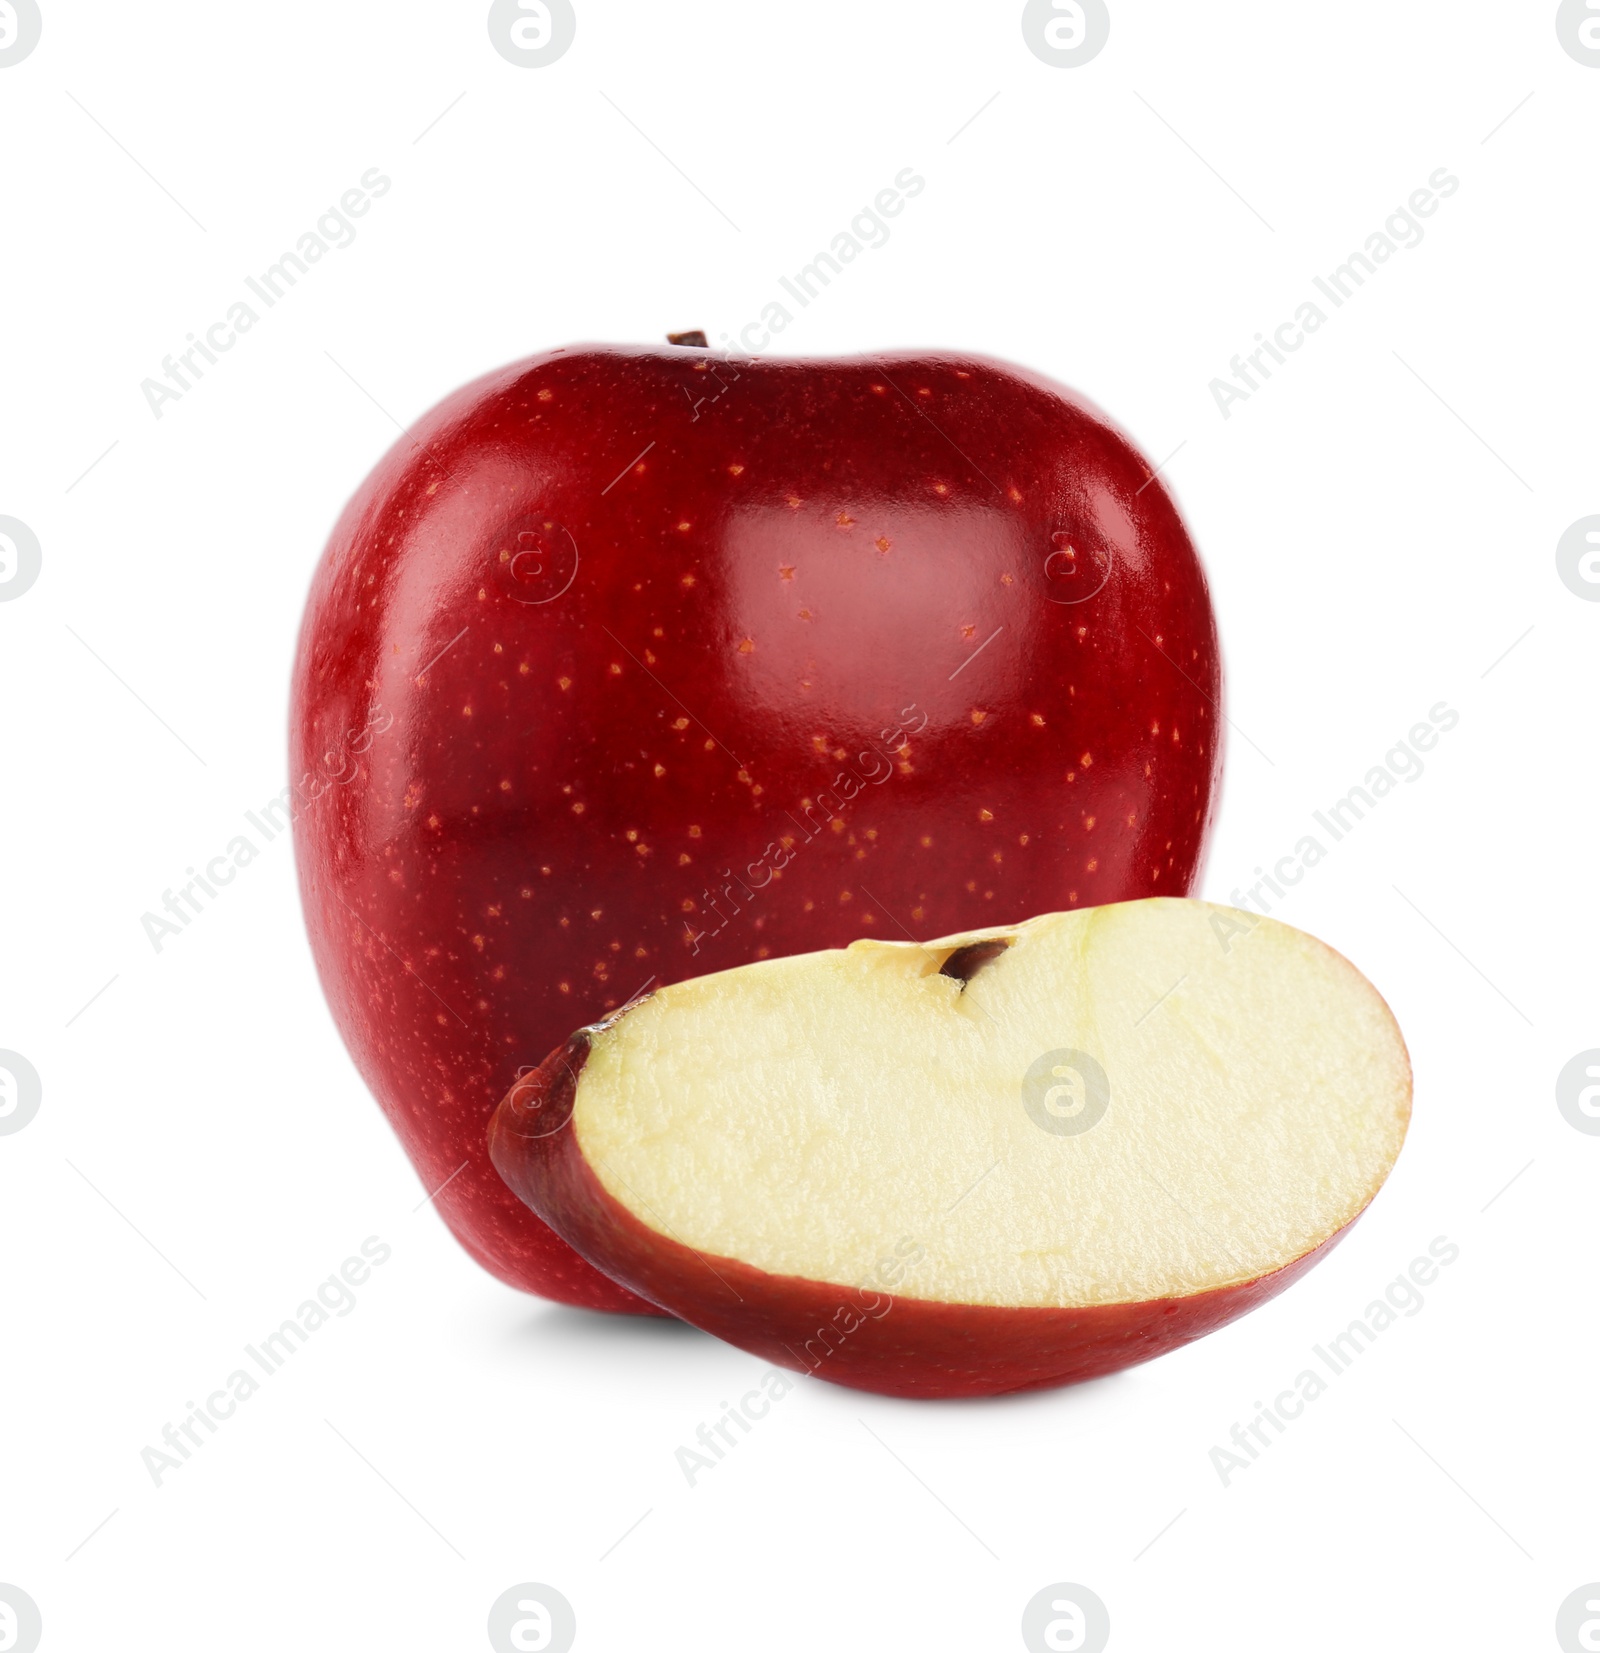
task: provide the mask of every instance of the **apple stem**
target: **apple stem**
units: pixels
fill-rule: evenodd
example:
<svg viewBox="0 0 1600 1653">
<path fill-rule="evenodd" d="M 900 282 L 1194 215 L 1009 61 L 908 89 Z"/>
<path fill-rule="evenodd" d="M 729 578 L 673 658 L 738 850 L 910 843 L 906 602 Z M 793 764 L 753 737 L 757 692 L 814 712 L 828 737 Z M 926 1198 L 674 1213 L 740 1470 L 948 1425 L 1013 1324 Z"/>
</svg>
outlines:
<svg viewBox="0 0 1600 1653">
<path fill-rule="evenodd" d="M 695 330 L 667 334 L 668 342 L 676 346 L 708 348 L 708 342 L 704 330 Z"/>
</svg>

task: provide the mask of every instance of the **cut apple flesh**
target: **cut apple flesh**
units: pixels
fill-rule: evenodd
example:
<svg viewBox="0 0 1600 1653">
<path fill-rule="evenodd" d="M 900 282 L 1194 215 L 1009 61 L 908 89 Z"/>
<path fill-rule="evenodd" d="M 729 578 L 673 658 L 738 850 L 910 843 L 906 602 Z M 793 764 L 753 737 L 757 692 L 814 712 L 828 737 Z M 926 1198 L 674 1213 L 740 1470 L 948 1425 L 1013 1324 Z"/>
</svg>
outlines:
<svg viewBox="0 0 1600 1653">
<path fill-rule="evenodd" d="M 1067 913 L 926 944 L 861 941 L 847 949 L 767 961 L 668 987 L 576 1038 L 503 1101 L 490 1137 L 496 1162 L 512 1187 L 592 1262 L 667 1309 L 761 1353 L 842 1381 L 905 1393 L 974 1393 L 1067 1380 L 1159 1353 L 1262 1301 L 1346 1227 L 1375 1194 L 1399 1152 L 1410 1110 L 1410 1065 L 1395 1022 L 1377 991 L 1341 956 L 1289 926 L 1202 903 L 1165 898 Z M 831 1293 L 861 1323 L 812 1362 L 806 1326 Z"/>
<path fill-rule="evenodd" d="M 689 1246 L 780 1274 L 853 1284 L 868 1282 L 878 1259 L 908 1236 L 928 1252 L 912 1283 L 922 1298 L 1019 1307 L 1102 1303 L 1207 1290 L 1274 1270 L 1336 1232 L 1368 1202 L 1399 1150 L 1406 1112 L 1407 1068 L 1398 1034 L 1378 994 L 1325 947 L 1278 923 L 1238 936 L 1225 954 L 1201 905 L 1162 901 L 1047 916 L 1004 933 L 1009 945 L 964 981 L 940 969 L 952 945 L 859 941 L 847 950 L 769 961 L 664 989 L 595 1041 L 572 1114 L 578 1145 L 608 1193 Z"/>
</svg>

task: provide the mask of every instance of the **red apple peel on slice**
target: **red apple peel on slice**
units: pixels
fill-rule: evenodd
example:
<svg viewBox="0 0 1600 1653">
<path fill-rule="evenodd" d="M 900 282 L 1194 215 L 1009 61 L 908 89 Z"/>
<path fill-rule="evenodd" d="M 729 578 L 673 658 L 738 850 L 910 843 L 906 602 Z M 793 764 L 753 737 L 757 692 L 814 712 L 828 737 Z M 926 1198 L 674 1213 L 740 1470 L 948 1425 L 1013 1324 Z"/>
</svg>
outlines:
<svg viewBox="0 0 1600 1653">
<path fill-rule="evenodd" d="M 1282 1290 L 1332 1246 L 1375 1195 L 1398 1155 L 1410 1113 L 1410 1062 L 1394 1019 L 1376 990 L 1338 953 L 1282 923 L 1191 900 L 1155 899 L 1054 915 L 923 944 L 859 941 L 847 949 L 769 960 L 673 985 L 576 1034 L 506 1095 L 490 1124 L 490 1157 L 512 1190 L 586 1259 L 638 1295 L 764 1359 L 857 1388 L 917 1397 L 975 1396 L 1081 1381 L 1156 1356 L 1217 1328 Z"/>
</svg>

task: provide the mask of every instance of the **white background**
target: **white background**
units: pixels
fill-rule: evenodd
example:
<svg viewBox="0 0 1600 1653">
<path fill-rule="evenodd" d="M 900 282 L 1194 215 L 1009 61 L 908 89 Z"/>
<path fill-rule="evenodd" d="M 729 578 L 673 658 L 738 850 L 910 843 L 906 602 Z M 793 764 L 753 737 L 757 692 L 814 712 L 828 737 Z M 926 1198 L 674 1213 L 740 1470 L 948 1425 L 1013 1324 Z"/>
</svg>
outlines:
<svg viewBox="0 0 1600 1653">
<path fill-rule="evenodd" d="M 1593 1518 L 1597 1140 L 1568 1126 L 1553 1099 L 1558 1070 L 1600 1039 L 1595 1003 L 1596 636 L 1600 612 L 1557 579 L 1556 540 L 1599 506 L 1594 183 L 1600 74 L 1561 51 L 1552 3 L 1304 6 L 1113 0 L 1110 45 L 1086 67 L 1048 67 L 1025 48 L 1016 1 L 768 5 L 579 0 L 576 45 L 549 68 L 516 68 L 490 48 L 483 3 L 156 7 L 45 0 L 42 44 L 0 77 L 1 506 L 43 544 L 38 583 L 0 610 L 4 782 L 0 1038 L 43 1076 L 39 1116 L 0 1143 L 0 1576 L 40 1604 L 46 1648 L 481 1648 L 489 1604 L 522 1580 L 554 1585 L 576 1608 L 579 1649 L 1019 1648 L 1023 1604 L 1059 1580 L 1101 1596 L 1117 1649 L 1544 1648 L 1560 1601 L 1600 1572 Z M 989 1403 L 898 1403 L 807 1380 L 692 1489 L 673 1456 L 761 1367 L 685 1327 L 589 1316 L 517 1295 L 478 1270 L 447 1235 L 340 1045 L 313 974 L 284 837 L 158 956 L 139 921 L 284 786 L 287 673 L 307 580 L 338 509 L 404 422 L 488 367 L 564 342 L 737 329 L 907 165 L 928 187 L 780 340 L 805 355 L 922 345 L 974 348 L 1052 373 L 1102 404 L 1166 470 L 1206 561 L 1224 640 L 1234 738 L 1204 894 L 1228 901 L 1443 700 L 1460 725 L 1276 910 L 1355 959 L 1396 1008 L 1416 1063 L 1415 1124 L 1391 1182 L 1342 1247 L 1283 1298 L 1193 1347 L 1097 1384 Z M 139 1453 L 373 1233 L 394 1248 L 358 1299 L 157 1489 Z M 335 251 L 159 421 L 139 388 L 374 165 L 394 186 Z M 1440 1234 L 1461 1248 L 1425 1298 L 1227 1487 L 1207 1456 Z M 1208 387 L 1441 166 L 1461 189 L 1259 393 L 1222 417 Z"/>
</svg>

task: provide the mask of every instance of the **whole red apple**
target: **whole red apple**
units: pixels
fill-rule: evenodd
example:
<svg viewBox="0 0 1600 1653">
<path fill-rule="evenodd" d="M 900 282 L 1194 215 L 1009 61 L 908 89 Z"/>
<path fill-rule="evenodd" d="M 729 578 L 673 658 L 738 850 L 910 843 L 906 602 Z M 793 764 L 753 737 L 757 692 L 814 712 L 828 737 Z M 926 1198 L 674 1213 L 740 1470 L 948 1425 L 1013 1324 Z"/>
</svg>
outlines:
<svg viewBox="0 0 1600 1653">
<path fill-rule="evenodd" d="M 343 512 L 315 575 L 294 665 L 291 752 L 299 878 L 314 955 L 339 1029 L 448 1223 L 470 1253 L 504 1281 L 572 1304 L 656 1312 L 580 1258 L 513 1196 L 490 1164 L 484 1133 L 499 1098 L 569 1033 L 652 985 L 857 939 L 937 935 L 1043 912 L 1188 891 L 1198 874 L 1220 765 L 1220 661 L 1205 578 L 1173 502 L 1147 462 L 1095 407 L 1041 376 L 982 358 L 940 354 L 731 362 L 695 346 L 569 346 L 491 373 L 443 402 L 394 445 Z"/>
</svg>

